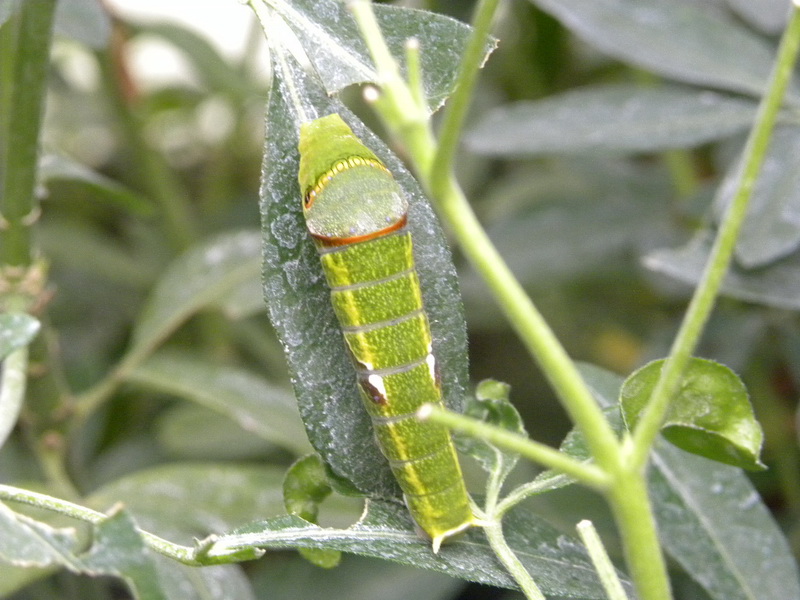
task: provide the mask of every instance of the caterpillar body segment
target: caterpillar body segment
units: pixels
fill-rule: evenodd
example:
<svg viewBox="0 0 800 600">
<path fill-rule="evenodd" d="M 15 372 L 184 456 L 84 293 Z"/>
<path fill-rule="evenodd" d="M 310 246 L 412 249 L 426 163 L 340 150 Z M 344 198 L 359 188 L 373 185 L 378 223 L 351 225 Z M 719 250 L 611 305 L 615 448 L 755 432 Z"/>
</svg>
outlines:
<svg viewBox="0 0 800 600">
<path fill-rule="evenodd" d="M 331 301 L 354 364 L 363 404 L 371 417 L 377 441 L 403 492 L 411 515 L 422 530 L 432 539 L 435 553 L 443 541 L 475 523 L 457 457 L 449 432 L 443 426 L 415 419 L 415 412 L 425 403 L 442 404 L 428 320 L 424 308 L 413 256 L 411 233 L 406 228 L 408 204 L 404 193 L 382 162 L 353 133 L 339 115 L 332 114 L 301 126 L 299 179 L 307 228 L 315 242 L 331 294 Z"/>
</svg>

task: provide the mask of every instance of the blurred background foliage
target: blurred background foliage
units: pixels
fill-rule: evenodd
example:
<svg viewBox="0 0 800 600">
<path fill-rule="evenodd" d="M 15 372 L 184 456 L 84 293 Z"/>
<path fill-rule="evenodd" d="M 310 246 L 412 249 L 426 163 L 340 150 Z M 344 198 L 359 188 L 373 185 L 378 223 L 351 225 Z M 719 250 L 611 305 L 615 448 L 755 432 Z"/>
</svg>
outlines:
<svg viewBox="0 0 800 600">
<path fill-rule="evenodd" d="M 308 449 L 294 408 L 282 351 L 273 334 L 261 299 L 258 194 L 268 76 L 259 26 L 240 32 L 248 50 L 233 59 L 193 30 L 174 22 L 131 22 L 89 0 L 61 1 L 44 126 L 39 188 L 44 206 L 36 241 L 48 263 L 52 293 L 42 333 L 31 351 L 48 365 L 31 383 L 30 397 L 47 399 L 25 407 L 20 426 L 0 453 L 0 481 L 80 499 L 101 510 L 123 498 L 144 527 L 179 542 L 283 512 L 279 486 L 285 468 Z M 656 249 L 682 247 L 713 212 L 712 195 L 741 144 L 744 127 L 686 150 L 569 152 L 479 156 L 465 148 L 458 162 L 461 181 L 486 227 L 572 356 L 625 375 L 648 360 L 666 355 L 692 288 L 644 266 L 643 257 Z M 800 555 L 800 476 L 795 415 L 800 366 L 800 329 L 791 307 L 722 298 L 698 354 L 721 361 L 743 375 L 766 434 L 766 472 L 753 476 L 758 488 Z M 483 71 L 473 107 L 471 143 L 479 137 L 480 121 L 493 107 L 554 96 L 573 88 L 601 84 L 655 85 L 658 77 L 597 50 L 532 2 L 505 2 L 494 31 L 501 43 Z M 292 553 L 274 553 L 268 561 L 221 568 L 220 582 L 242 591 L 238 598 L 299 598 L 324 590 L 328 598 L 506 598 L 513 594 L 371 560 L 346 556 L 340 568 L 323 572 Z M 486 290 L 455 249 L 469 325 L 471 378 L 476 382 L 489 376 L 507 382 L 532 438 L 558 445 L 571 425 Z M 0 568 L 0 594 L 15 599 L 125 597 L 121 585 L 114 581 Z M 614 541 L 613 526 L 600 498 L 575 487 L 539 498 L 537 509 L 569 530 L 579 518 L 593 518 L 605 539 Z M 171 81 L 148 82 L 130 59 L 138 46 L 154 40 L 175 50 L 186 66 L 185 76 Z M 780 27 L 757 27 L 738 2 L 710 2 L 771 46 Z M 469 20 L 473 0 L 423 0 L 404 3 Z M 358 517 L 361 503 L 341 500 L 330 503 L 322 523 L 348 524 Z M 70 411 L 109 381 L 116 372 L 108 399 L 74 418 Z M 343 98 L 367 123 L 378 127 L 353 88 Z M 677 574 L 678 598 L 706 598 L 703 592 Z M 533 467 L 522 465 L 516 476 L 530 478 Z M 142 361 L 158 345 L 157 355 Z"/>
</svg>

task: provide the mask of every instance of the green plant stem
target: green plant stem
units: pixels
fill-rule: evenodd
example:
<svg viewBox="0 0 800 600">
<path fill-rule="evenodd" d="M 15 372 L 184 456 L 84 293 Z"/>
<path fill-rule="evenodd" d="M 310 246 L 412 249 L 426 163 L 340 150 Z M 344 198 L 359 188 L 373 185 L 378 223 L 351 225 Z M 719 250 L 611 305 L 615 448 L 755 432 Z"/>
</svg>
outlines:
<svg viewBox="0 0 800 600">
<path fill-rule="evenodd" d="M 432 421 L 490 442 L 501 448 L 515 452 L 535 462 L 567 474 L 579 481 L 597 490 L 605 490 L 609 482 L 608 476 L 596 466 L 576 461 L 565 454 L 544 444 L 531 440 L 526 437 L 434 405 L 429 404 L 423 406 L 418 413 L 418 418 Z"/>
<path fill-rule="evenodd" d="M 585 484 L 589 479 L 601 488 L 607 485 L 606 496 L 616 517 L 622 536 L 630 569 L 642 600 L 667 600 L 670 596 L 669 582 L 648 497 L 644 468 L 630 468 L 627 456 L 630 452 L 630 443 L 621 445 L 572 361 L 485 233 L 459 186 L 451 169 L 443 178 L 439 193 L 432 194 L 431 177 L 436 144 L 425 114 L 413 114 L 413 95 L 400 76 L 397 67 L 386 46 L 370 5 L 366 0 L 352 0 L 350 6 L 376 65 L 381 91 L 374 103 L 391 132 L 403 141 L 423 184 L 432 197 L 440 214 L 455 234 L 464 253 L 488 285 L 498 303 L 530 353 L 536 359 L 573 420 L 583 433 L 596 464 L 591 466 L 571 461 L 560 465 L 563 471 L 580 478 Z M 455 416 L 452 425 L 460 424 L 472 433 L 501 445 L 501 440 L 511 442 L 510 448 L 536 460 L 554 465 L 556 451 L 540 444 L 528 445 L 530 440 L 505 440 L 507 432 L 497 433 L 458 421 L 459 416 L 439 413 L 443 423 Z M 493 532 L 502 538 L 502 530 L 498 528 Z"/>
<path fill-rule="evenodd" d="M 671 600 L 670 583 L 658 536 L 655 522 L 647 490 L 646 478 L 641 471 L 622 471 L 617 473 L 614 483 L 607 492 L 607 497 L 620 532 L 627 566 L 641 600 Z"/>
<path fill-rule="evenodd" d="M 457 87 L 447 103 L 439 132 L 438 146 L 429 175 L 429 187 L 433 197 L 442 197 L 447 188 L 447 175 L 453 171 L 453 161 L 460 139 L 460 135 L 470 103 L 480 67 L 484 59 L 484 49 L 491 25 L 500 0 L 481 0 L 476 8 L 472 23 L 474 30 L 461 61 Z"/>
<path fill-rule="evenodd" d="M 439 213 L 450 226 L 466 256 L 487 283 L 501 308 L 531 354 L 538 362 L 577 425 L 581 428 L 599 465 L 616 462 L 618 455 L 617 439 L 574 364 L 484 231 L 453 175 L 450 171 L 445 178 L 441 195 L 432 195 Z M 414 105 L 413 96 L 400 75 L 398 68 L 385 43 L 369 2 L 365 0 L 352 0 L 349 4 L 377 68 L 382 95 L 376 104 L 388 126 L 405 144 L 423 183 L 429 192 L 436 143 L 425 113 L 408 111 Z M 484 41 L 486 31 L 472 33 Z"/>
<path fill-rule="evenodd" d="M 602 542 L 592 522 L 588 520 L 582 520 L 576 527 L 580 537 L 585 545 L 609 600 L 628 600 L 622 584 Z"/>
<path fill-rule="evenodd" d="M 26 267 L 31 264 L 33 256 L 31 230 L 38 217 L 39 207 L 35 194 L 35 187 L 38 157 L 38 142 L 46 93 L 53 20 L 56 0 L 42 0 L 35 2 L 23 2 L 7 26 L 17 25 L 13 89 L 6 99 L 10 99 L 11 107 L 0 106 L 0 110 L 7 110 L 8 114 L 2 122 L 9 129 L 1 134 L 6 134 L 5 148 L 3 154 L 6 163 L 0 171 L 4 175 L 0 192 L 0 264 Z"/>
<path fill-rule="evenodd" d="M 697 344 L 714 305 L 724 277 L 728 269 L 747 210 L 750 198 L 768 147 L 776 119 L 782 103 L 785 91 L 792 74 L 800 45 L 800 9 L 795 6 L 779 47 L 775 65 L 766 93 L 761 102 L 754 126 L 745 148 L 743 166 L 737 189 L 721 224 L 700 282 L 696 289 L 653 394 L 633 434 L 633 448 L 629 459 L 633 468 L 643 468 L 668 409 L 670 401 L 674 397 L 686 366 Z"/>
<path fill-rule="evenodd" d="M 0 499 L 16 502 L 51 511 L 78 520 L 96 525 L 101 523 L 108 518 L 105 514 L 80 505 L 47 495 L 6 485 L 0 483 Z M 149 547 L 168 557 L 187 565 L 198 566 L 204 564 L 194 559 L 195 548 L 175 544 L 148 532 L 137 529 Z"/>
<path fill-rule="evenodd" d="M 523 565 L 506 542 L 502 529 L 502 524 L 499 520 L 484 526 L 484 531 L 488 541 L 494 553 L 519 586 L 524 595 L 530 600 L 546 600 L 546 598 L 529 574 Z"/>
</svg>

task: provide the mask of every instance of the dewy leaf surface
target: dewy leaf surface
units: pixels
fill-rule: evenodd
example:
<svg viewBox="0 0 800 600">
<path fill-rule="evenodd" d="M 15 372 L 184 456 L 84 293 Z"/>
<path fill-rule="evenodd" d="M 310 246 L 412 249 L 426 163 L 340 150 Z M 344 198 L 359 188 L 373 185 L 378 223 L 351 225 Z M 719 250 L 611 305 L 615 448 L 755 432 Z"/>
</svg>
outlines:
<svg viewBox="0 0 800 600">
<path fill-rule="evenodd" d="M 800 600 L 800 581 L 796 562 L 782 533 L 750 481 L 741 470 L 686 453 L 666 443 L 658 443 L 652 455 L 649 486 L 660 535 L 666 551 L 715 600 Z M 597 367 L 582 364 L 581 371 L 602 407 L 615 406 L 622 380 Z"/>
<path fill-rule="evenodd" d="M 739 23 L 715 3 L 696 2 L 692 0 L 529 0 L 553 15 L 577 35 L 611 56 L 678 81 L 761 96 L 772 68 L 774 50 L 760 37 Z M 798 95 L 796 86 L 790 93 L 797 99 Z"/>
<path fill-rule="evenodd" d="M 323 529 L 296 517 L 283 517 L 249 525 L 220 538 L 217 543 L 220 550 L 251 545 L 277 549 L 298 547 L 329 548 L 366 556 L 372 556 L 438 572 L 472 581 L 509 588 L 515 588 L 514 582 L 497 560 L 482 533 L 474 529 L 443 546 L 437 556 L 431 552 L 429 543 L 416 535 L 407 510 L 401 503 L 370 501 L 367 512 L 359 523 L 346 530 Z M 585 549 L 579 542 L 564 535 L 540 518 L 518 507 L 503 520 L 508 542 L 545 594 L 557 597 L 595 599 L 606 598 Z"/>
<path fill-rule="evenodd" d="M 333 311 L 317 253 L 306 230 L 302 214 L 298 182 L 297 122 L 279 84 L 271 92 L 267 118 L 268 130 L 262 188 L 262 225 L 264 261 L 264 291 L 273 324 L 283 344 L 300 410 L 311 443 L 336 475 L 348 481 L 362 493 L 379 497 L 398 497 L 399 490 L 385 460 L 375 443 L 370 421 L 360 399 L 354 371 Z M 408 196 L 410 204 L 409 226 L 414 242 L 414 253 L 421 285 L 424 305 L 430 321 L 434 349 L 446 404 L 459 411 L 462 407 L 467 379 L 465 324 L 457 280 L 449 249 L 432 209 L 416 182 L 395 156 L 341 105 L 332 99 L 300 70 L 296 68 L 293 77 L 302 102 L 320 115 L 337 112 L 351 125 L 356 134 L 384 161 Z"/>
<path fill-rule="evenodd" d="M 752 121 L 757 106 L 755 102 L 709 91 L 695 90 L 675 86 L 646 88 L 629 85 L 605 85 L 582 88 L 533 102 L 520 102 L 491 110 L 466 136 L 467 145 L 473 151 L 494 156 L 529 156 L 552 153 L 573 153 L 599 151 L 626 152 L 651 152 L 673 148 L 691 147 L 725 137 L 746 129 Z"/>
<path fill-rule="evenodd" d="M 265 0 L 289 25 L 294 32 L 328 93 L 336 94 L 349 85 L 378 81 L 373 63 L 352 16 L 343 2 L 336 0 Z M 456 81 L 456 72 L 470 33 L 469 26 L 447 16 L 420 10 L 375 4 L 374 11 L 390 50 L 401 66 L 405 63 L 405 44 L 409 38 L 418 39 L 421 49 L 421 68 L 425 93 L 431 110 L 436 110 L 452 92 Z M 496 46 L 495 40 L 487 40 L 486 55 Z"/>
</svg>

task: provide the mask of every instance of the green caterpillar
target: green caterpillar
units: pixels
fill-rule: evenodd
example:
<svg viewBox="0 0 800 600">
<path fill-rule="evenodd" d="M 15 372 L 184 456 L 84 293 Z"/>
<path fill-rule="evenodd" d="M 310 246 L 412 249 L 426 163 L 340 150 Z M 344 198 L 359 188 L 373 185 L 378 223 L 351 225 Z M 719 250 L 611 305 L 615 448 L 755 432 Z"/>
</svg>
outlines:
<svg viewBox="0 0 800 600">
<path fill-rule="evenodd" d="M 414 419 L 415 412 L 424 403 L 442 403 L 428 321 L 422 302 L 420 287 L 413 259 L 411 234 L 406 229 L 408 205 L 405 195 L 386 167 L 354 134 L 337 113 L 301 125 L 299 180 L 307 228 L 317 247 L 331 294 L 332 304 L 354 363 L 363 402 L 371 417 L 377 441 L 403 491 L 411 516 L 432 541 L 436 553 L 443 541 L 475 523 L 453 443 L 445 427 Z"/>
</svg>

